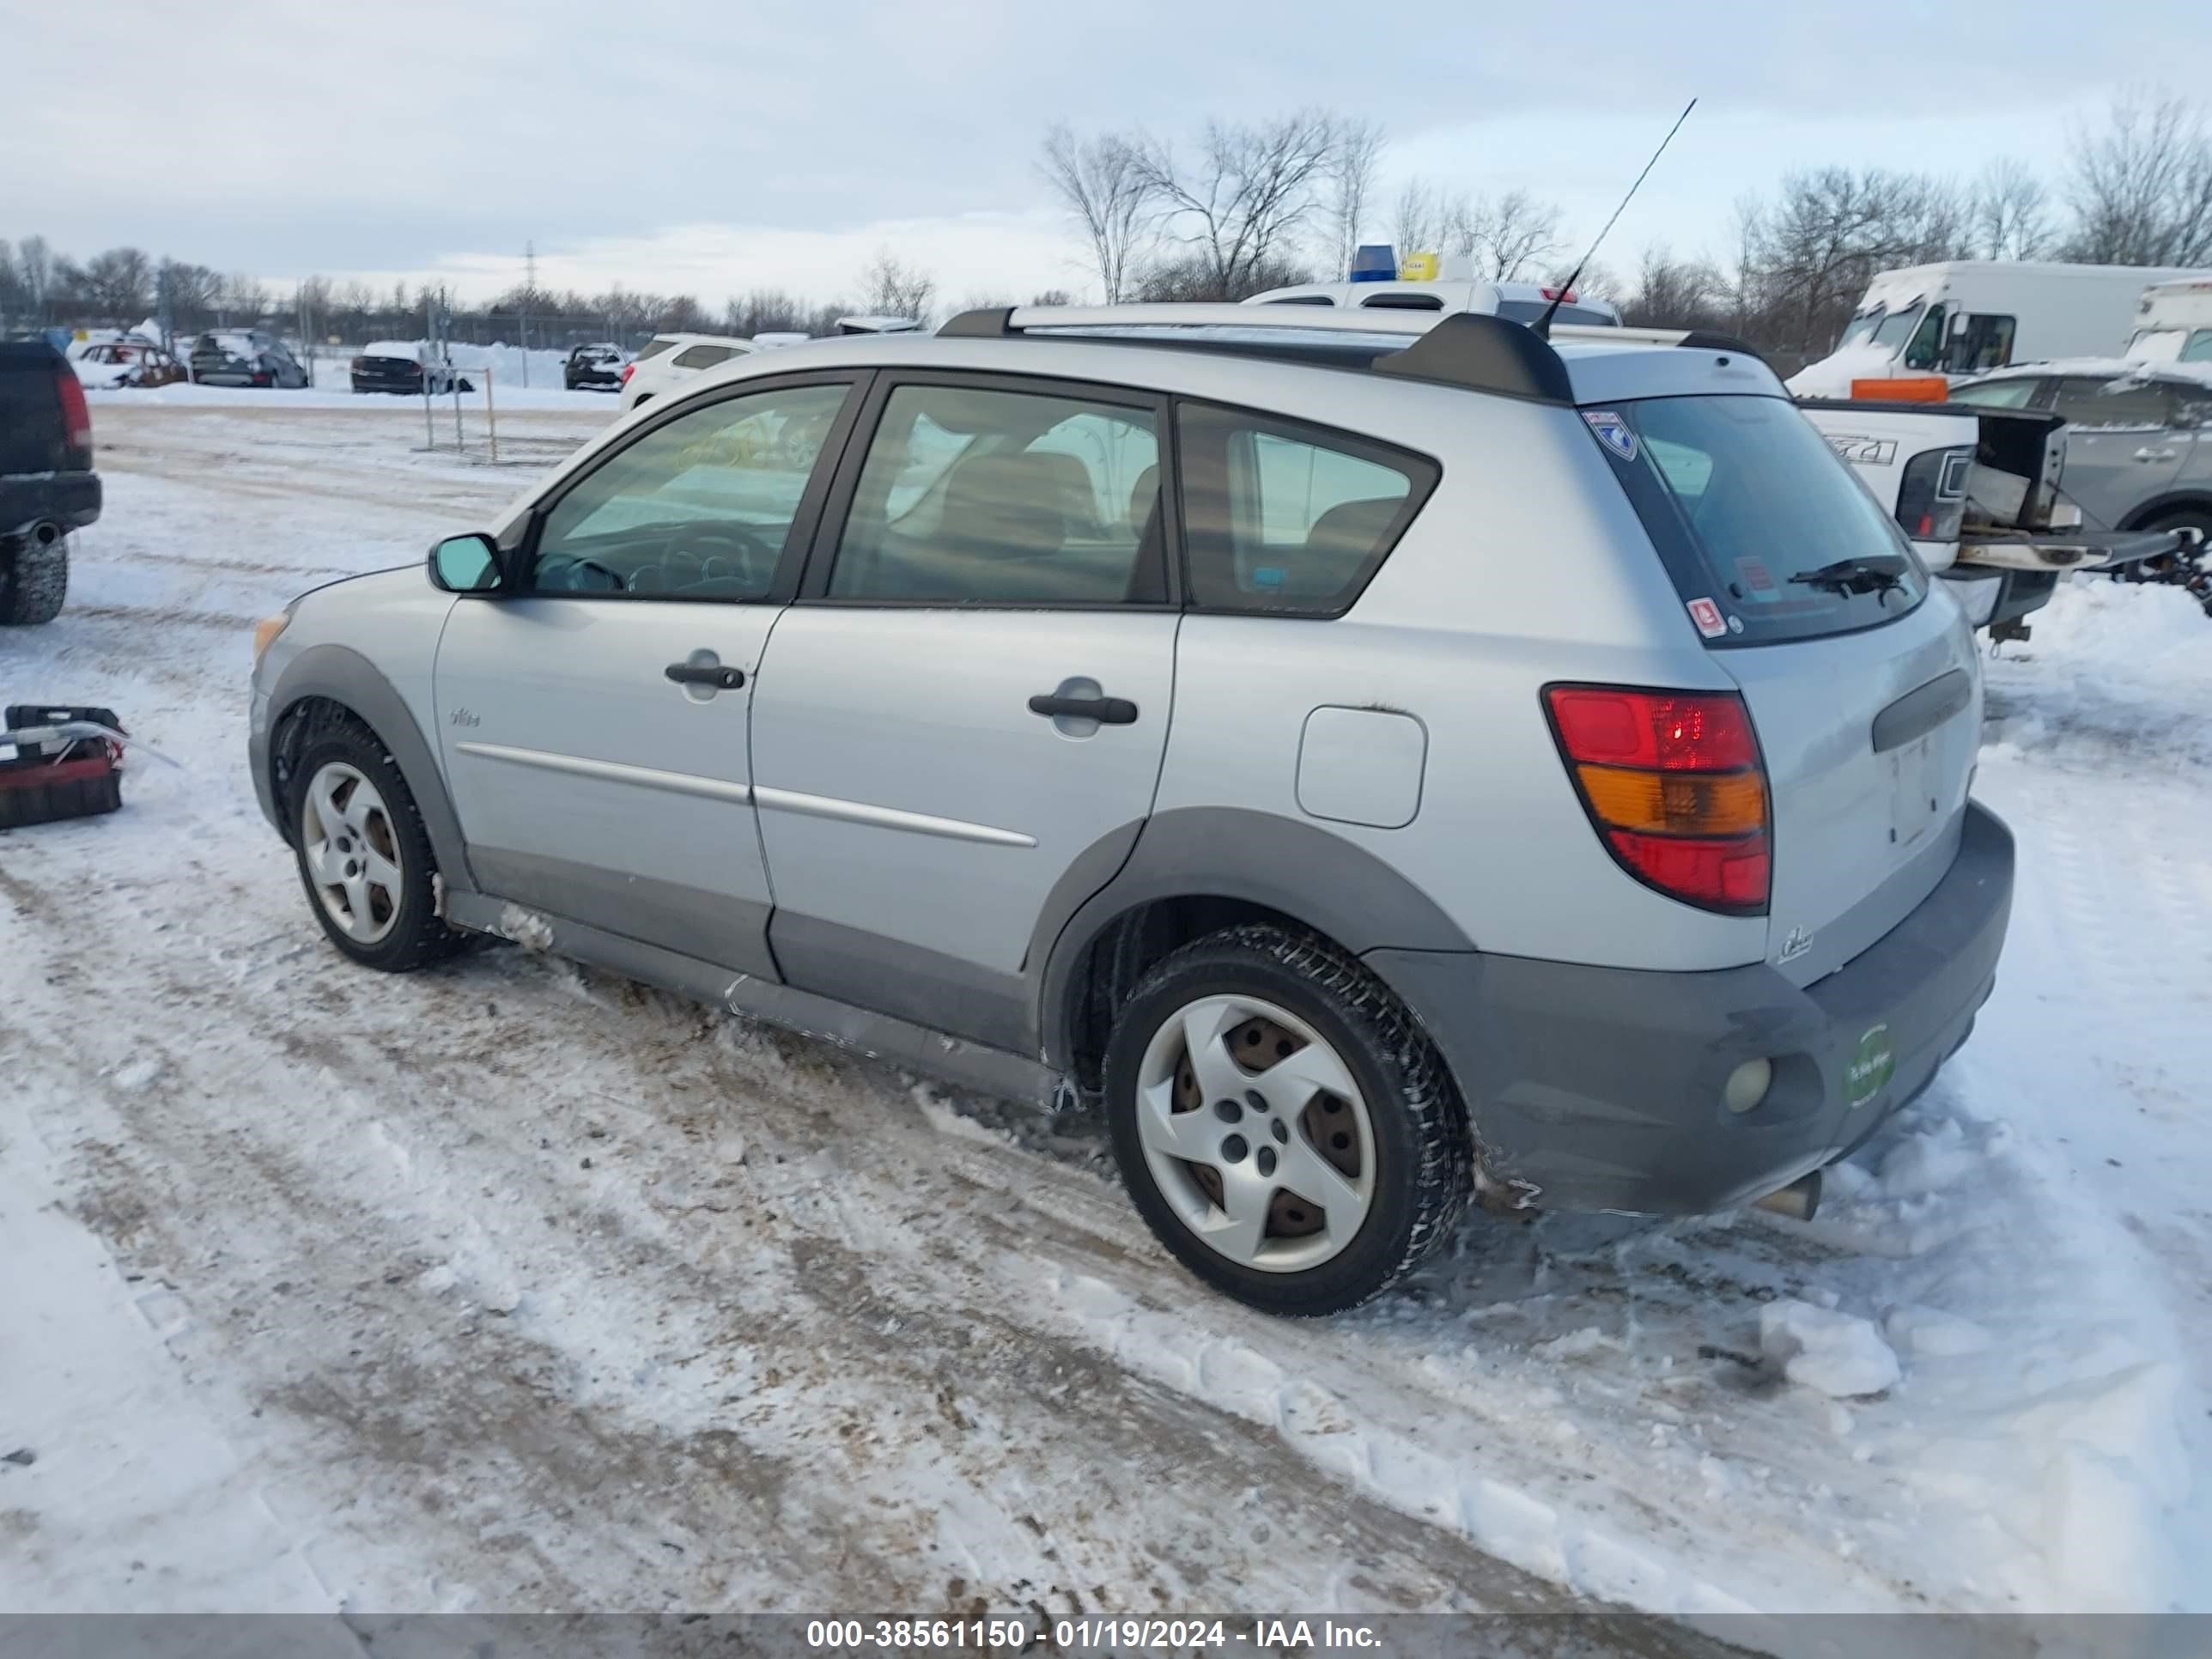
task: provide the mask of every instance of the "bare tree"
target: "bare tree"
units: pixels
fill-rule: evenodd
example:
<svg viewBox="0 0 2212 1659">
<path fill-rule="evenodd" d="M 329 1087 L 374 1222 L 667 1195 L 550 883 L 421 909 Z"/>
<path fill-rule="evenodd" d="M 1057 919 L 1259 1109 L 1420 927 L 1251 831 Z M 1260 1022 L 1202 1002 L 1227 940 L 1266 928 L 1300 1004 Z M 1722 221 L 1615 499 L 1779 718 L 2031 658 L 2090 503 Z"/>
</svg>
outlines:
<svg viewBox="0 0 2212 1659">
<path fill-rule="evenodd" d="M 1532 269 L 1555 258 L 1564 251 L 1559 208 L 1516 188 L 1487 206 L 1475 237 L 1475 247 L 1487 276 L 1500 282 L 1521 279 Z"/>
<path fill-rule="evenodd" d="M 22 239 L 17 248 L 17 269 L 27 303 L 41 325 L 48 319 L 48 307 L 54 284 L 54 258 L 44 237 L 35 234 Z"/>
<path fill-rule="evenodd" d="M 2179 96 L 2136 91 L 2115 100 L 2101 132 L 2075 131 L 2066 192 L 2078 222 L 2068 251 L 2073 258 L 2097 264 L 2195 265 L 2212 258 L 2212 143 L 2200 108 Z"/>
<path fill-rule="evenodd" d="M 935 279 L 917 268 L 907 266 L 886 246 L 880 248 L 860 276 L 863 306 L 872 313 L 927 320 L 936 290 Z"/>
<path fill-rule="evenodd" d="M 1121 135 L 1109 133 L 1082 140 L 1063 124 L 1047 133 L 1039 167 L 1045 180 L 1080 226 L 1091 248 L 1092 269 L 1097 273 L 1106 304 L 1116 303 L 1127 297 L 1135 267 L 1153 240 L 1152 187 L 1135 142 Z"/>
<path fill-rule="evenodd" d="M 1439 189 L 1425 179 L 1407 179 L 1400 189 L 1393 210 L 1391 225 L 1394 245 L 1401 257 L 1413 252 L 1448 251 L 1443 247 L 1449 210 Z"/>
<path fill-rule="evenodd" d="M 2058 240 L 2051 220 L 2050 189 L 2024 164 L 2012 156 L 1990 161 L 1973 182 L 1968 200 L 1972 248 L 1978 258 L 1992 260 L 2026 260 L 2046 258 Z"/>
<path fill-rule="evenodd" d="M 1721 328 L 1726 322 L 1726 288 L 1718 271 L 1705 260 L 1677 260 L 1663 243 L 1647 247 L 1642 254 L 1636 286 L 1620 301 L 1624 322 L 1632 326 L 1686 328 Z"/>
<path fill-rule="evenodd" d="M 150 303 L 154 264 L 143 250 L 125 246 L 106 250 L 89 259 L 83 269 L 88 298 L 97 313 L 126 324 L 139 321 Z"/>
<path fill-rule="evenodd" d="M 1335 155 L 1328 169 L 1324 215 L 1333 247 L 1334 270 L 1347 273 L 1358 248 L 1376 186 L 1381 156 L 1386 142 L 1384 130 L 1376 123 L 1363 119 L 1346 119 L 1340 124 Z"/>
<path fill-rule="evenodd" d="M 1258 290 L 1255 273 L 1280 258 L 1313 216 L 1338 150 L 1340 122 L 1326 111 L 1307 109 L 1252 125 L 1208 121 L 1194 160 L 1187 162 L 1168 144 L 1149 137 L 1140 140 L 1136 161 L 1165 226 L 1206 273 L 1209 299 L 1237 300 Z"/>
<path fill-rule="evenodd" d="M 1738 209 L 1744 252 L 1740 268 L 1738 303 L 1754 340 L 1802 351 L 1826 349 L 1841 329 L 1872 275 L 1881 269 L 1956 257 L 1964 250 L 1964 216 L 1955 191 L 1923 175 L 1836 167 L 1790 173 L 1774 204 L 1747 201 Z"/>
</svg>

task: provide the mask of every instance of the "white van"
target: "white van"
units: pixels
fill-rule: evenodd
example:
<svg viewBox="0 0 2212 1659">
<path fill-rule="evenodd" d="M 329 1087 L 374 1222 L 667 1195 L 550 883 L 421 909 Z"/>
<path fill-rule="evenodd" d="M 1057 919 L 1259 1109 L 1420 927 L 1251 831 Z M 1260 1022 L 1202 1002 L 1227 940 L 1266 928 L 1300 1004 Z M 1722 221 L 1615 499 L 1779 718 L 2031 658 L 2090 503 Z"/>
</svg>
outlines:
<svg viewBox="0 0 2212 1659">
<path fill-rule="evenodd" d="M 2123 354 L 2129 359 L 2142 362 L 2212 362 L 2212 280 L 2195 279 L 2152 284 L 2142 290 L 2132 332 Z"/>
<path fill-rule="evenodd" d="M 1832 354 L 1790 377 L 1788 387 L 1797 397 L 1849 397 L 1855 380 L 1932 375 L 1961 378 L 2019 362 L 2109 353 L 2126 334 L 2141 303 L 2144 285 L 2180 278 L 2212 279 L 2212 270 L 2017 262 L 1954 261 L 1882 271 L 1874 279 Z"/>
<path fill-rule="evenodd" d="M 1560 301 L 1554 322 L 1563 326 L 1619 326 L 1622 321 L 1618 307 L 1608 301 L 1534 283 L 1443 279 L 1362 283 L 1339 282 L 1301 284 L 1267 290 L 1243 302 L 1254 305 L 1292 305 L 1438 312 L 1470 312 L 1496 315 L 1526 325 L 1537 321 L 1556 297 Z"/>
</svg>

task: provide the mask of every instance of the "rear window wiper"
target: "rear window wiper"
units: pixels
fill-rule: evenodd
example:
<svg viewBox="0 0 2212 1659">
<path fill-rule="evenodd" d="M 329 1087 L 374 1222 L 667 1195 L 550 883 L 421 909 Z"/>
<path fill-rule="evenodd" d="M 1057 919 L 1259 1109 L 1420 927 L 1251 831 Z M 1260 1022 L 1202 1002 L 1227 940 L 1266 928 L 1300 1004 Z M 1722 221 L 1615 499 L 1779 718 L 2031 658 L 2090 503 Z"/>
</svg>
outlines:
<svg viewBox="0 0 2212 1659">
<path fill-rule="evenodd" d="M 1837 561 L 1789 577 L 1790 582 L 1828 590 L 1841 594 L 1877 593 L 1885 599 L 1891 591 L 1900 589 L 1910 566 L 1905 559 L 1893 554 Z"/>
</svg>

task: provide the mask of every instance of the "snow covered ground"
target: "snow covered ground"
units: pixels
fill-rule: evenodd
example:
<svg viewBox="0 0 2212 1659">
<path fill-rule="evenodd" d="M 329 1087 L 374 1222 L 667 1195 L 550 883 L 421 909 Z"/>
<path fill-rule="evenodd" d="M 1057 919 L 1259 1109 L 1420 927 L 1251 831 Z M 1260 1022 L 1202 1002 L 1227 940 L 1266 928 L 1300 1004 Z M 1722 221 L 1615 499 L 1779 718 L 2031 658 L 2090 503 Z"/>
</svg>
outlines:
<svg viewBox="0 0 2212 1659">
<path fill-rule="evenodd" d="M 1154 1247 L 1115 1188 L 1097 1127 L 954 1097 L 801 1040 L 516 948 L 401 980 L 351 969 L 322 942 L 244 772 L 250 623 L 310 584 L 404 561 L 516 493 L 533 471 L 422 452 L 420 408 L 191 389 L 96 398 L 107 514 L 80 540 L 69 609 L 53 627 L 0 636 L 0 698 L 105 702 L 188 769 L 134 765 L 121 814 L 0 836 L 0 1609 L 1036 1608 L 1049 1611 L 1569 1609 L 1610 1601 L 1662 1613 L 2212 1607 L 2212 627 L 2171 591 L 2071 588 L 1990 672 L 1991 722 L 1977 787 L 2020 836 L 2020 884 L 2006 964 L 1975 1037 L 1916 1109 L 1833 1180 L 1820 1219 L 1476 1221 L 1407 1292 L 1322 1324 L 1275 1322 L 1204 1295 Z M 544 465 L 613 415 L 608 398 L 502 421 L 502 455 Z"/>
</svg>

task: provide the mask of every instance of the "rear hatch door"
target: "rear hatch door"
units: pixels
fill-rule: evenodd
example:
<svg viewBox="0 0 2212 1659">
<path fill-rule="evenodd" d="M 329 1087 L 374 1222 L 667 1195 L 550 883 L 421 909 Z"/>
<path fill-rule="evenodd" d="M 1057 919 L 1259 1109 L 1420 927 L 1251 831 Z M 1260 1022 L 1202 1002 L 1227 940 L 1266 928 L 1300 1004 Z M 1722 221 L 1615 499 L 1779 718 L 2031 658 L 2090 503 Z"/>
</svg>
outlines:
<svg viewBox="0 0 2212 1659">
<path fill-rule="evenodd" d="M 56 368 L 70 371 L 51 346 L 40 341 L 0 343 L 0 477 L 72 470 L 87 464 L 69 448 Z"/>
<path fill-rule="evenodd" d="M 1773 864 L 1767 957 L 1796 983 L 1808 984 L 1849 961 L 1909 914 L 1941 879 L 1955 854 L 1979 734 L 1980 681 L 1970 631 L 1955 605 L 1936 588 L 1896 523 L 1788 400 L 1750 396 L 1694 396 L 1637 400 L 1584 411 L 1682 596 L 1686 621 L 1741 689 L 1760 745 L 1771 794 Z"/>
</svg>

